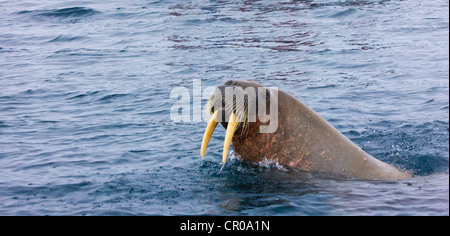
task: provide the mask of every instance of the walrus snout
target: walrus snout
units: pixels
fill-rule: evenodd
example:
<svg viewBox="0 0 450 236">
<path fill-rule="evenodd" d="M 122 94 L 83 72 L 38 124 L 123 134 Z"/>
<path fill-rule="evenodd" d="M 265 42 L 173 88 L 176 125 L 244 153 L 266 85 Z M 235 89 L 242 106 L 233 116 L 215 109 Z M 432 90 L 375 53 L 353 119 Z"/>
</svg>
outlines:
<svg viewBox="0 0 450 236">
<path fill-rule="evenodd" d="M 244 135 L 248 129 L 251 122 L 256 122 L 257 109 L 256 104 L 257 94 L 260 89 L 265 87 L 255 82 L 243 80 L 230 80 L 217 88 L 211 96 L 208 102 L 206 111 L 207 115 L 213 114 L 210 119 L 204 134 L 201 150 L 201 155 L 204 157 L 208 143 L 219 121 L 226 130 L 226 135 L 224 143 L 223 158 L 223 162 L 225 162 L 228 155 L 228 151 L 232 140 L 236 133 L 240 136 Z"/>
<path fill-rule="evenodd" d="M 238 129 L 245 131 L 249 121 L 251 122 L 255 121 L 255 117 L 253 117 L 257 111 L 256 102 L 258 88 L 263 88 L 263 86 L 252 81 L 238 80 L 230 80 L 220 86 L 218 86 L 208 101 L 206 112 L 208 116 L 218 110 L 218 120 L 226 129 L 228 126 L 228 121 L 233 112 L 236 116 L 238 124 Z"/>
</svg>

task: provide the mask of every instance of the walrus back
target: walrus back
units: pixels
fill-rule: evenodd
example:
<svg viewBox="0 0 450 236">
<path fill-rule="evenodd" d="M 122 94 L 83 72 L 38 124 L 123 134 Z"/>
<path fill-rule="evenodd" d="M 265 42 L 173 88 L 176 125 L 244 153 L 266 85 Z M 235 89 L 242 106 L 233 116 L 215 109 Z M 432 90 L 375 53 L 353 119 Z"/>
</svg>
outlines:
<svg viewBox="0 0 450 236">
<path fill-rule="evenodd" d="M 357 179 L 380 180 L 411 178 L 410 174 L 399 170 L 393 166 L 383 162 L 369 155 L 341 133 L 317 113 L 295 98 L 285 92 L 279 91 L 279 111 L 279 116 L 281 127 L 278 127 L 285 133 L 286 141 L 284 147 L 284 154 L 281 162 L 297 169 L 312 172 L 325 173 L 335 176 L 347 177 Z"/>
</svg>

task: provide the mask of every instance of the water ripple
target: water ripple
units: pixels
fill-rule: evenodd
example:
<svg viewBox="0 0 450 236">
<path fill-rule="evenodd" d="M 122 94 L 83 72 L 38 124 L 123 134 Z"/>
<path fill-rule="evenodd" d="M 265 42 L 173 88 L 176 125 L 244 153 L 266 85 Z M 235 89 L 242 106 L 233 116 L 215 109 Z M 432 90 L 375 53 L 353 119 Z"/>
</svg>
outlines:
<svg viewBox="0 0 450 236">
<path fill-rule="evenodd" d="M 37 16 L 51 17 L 58 18 L 72 18 L 85 17 L 101 13 L 93 9 L 85 7 L 71 7 L 69 8 L 56 9 L 44 10 L 30 10 L 20 11 L 16 14 L 29 14 Z"/>
<path fill-rule="evenodd" d="M 0 9 L 0 213 L 6 215 L 308 215 L 448 215 L 449 123 L 449 86 L 448 1 L 394 1 L 376 0 L 354 1 L 280 1 L 262 0 L 240 1 L 142 1 L 130 2 L 89 0 L 82 3 L 59 1 L 6 1 Z M 171 122 L 170 109 L 175 101 L 169 98 L 172 88 L 185 86 L 192 96 L 193 79 L 201 79 L 203 87 L 219 85 L 230 79 L 248 79 L 284 90 L 314 109 L 345 135 L 374 157 L 416 174 L 414 179 L 400 181 L 343 181 L 281 167 L 276 162 L 248 163 L 233 154 L 224 166 L 221 161 L 225 130 L 219 126 L 210 143 L 207 156 L 202 160 L 198 152 L 205 125 L 199 122 Z"/>
</svg>

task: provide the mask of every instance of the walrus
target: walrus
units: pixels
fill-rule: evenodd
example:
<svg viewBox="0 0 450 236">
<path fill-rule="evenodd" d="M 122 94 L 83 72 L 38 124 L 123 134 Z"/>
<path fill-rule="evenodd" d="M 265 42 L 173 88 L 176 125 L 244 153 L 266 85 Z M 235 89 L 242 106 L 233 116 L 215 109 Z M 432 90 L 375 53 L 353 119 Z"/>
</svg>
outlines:
<svg viewBox="0 0 450 236">
<path fill-rule="evenodd" d="M 281 165 L 301 171 L 309 172 L 332 177 L 361 180 L 397 180 L 411 178 L 411 174 L 379 160 L 369 155 L 336 129 L 317 113 L 289 94 L 280 90 L 276 94 L 271 90 L 256 82 L 244 80 L 230 80 L 223 85 L 219 86 L 208 101 L 206 111 L 208 115 L 212 114 L 207 125 L 203 138 L 201 149 L 201 156 L 204 157 L 210 139 L 219 121 L 226 130 L 223 153 L 223 163 L 225 163 L 228 155 L 229 148 L 231 143 L 234 150 L 244 161 L 253 162 L 260 162 L 266 159 L 277 162 Z M 276 127 L 270 132 L 261 132 L 261 127 L 267 127 L 272 121 L 260 119 L 260 113 L 256 112 L 256 119 L 249 116 L 249 111 L 254 110 L 256 105 L 250 106 L 256 101 L 261 104 L 260 99 L 265 99 L 266 115 L 271 105 L 278 105 L 278 111 L 272 115 L 278 115 L 277 122 L 273 122 Z M 241 91 L 256 91 L 252 99 L 247 93 L 242 96 L 233 95 L 231 100 L 225 93 L 239 87 Z M 260 110 L 263 105 L 255 108 Z"/>
</svg>

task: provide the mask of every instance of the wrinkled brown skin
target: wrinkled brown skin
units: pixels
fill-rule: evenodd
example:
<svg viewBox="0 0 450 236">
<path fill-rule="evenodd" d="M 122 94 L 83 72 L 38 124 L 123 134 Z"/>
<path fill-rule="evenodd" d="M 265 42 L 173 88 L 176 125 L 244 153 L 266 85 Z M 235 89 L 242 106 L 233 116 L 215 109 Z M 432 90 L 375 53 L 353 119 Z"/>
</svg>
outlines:
<svg viewBox="0 0 450 236">
<path fill-rule="evenodd" d="M 411 178 L 410 174 L 399 170 L 393 166 L 378 160 L 365 152 L 337 130 L 318 114 L 295 98 L 278 89 L 278 127 L 275 133 L 259 133 L 259 127 L 262 123 L 256 122 L 249 123 L 249 128 L 244 132 L 238 128 L 232 140 L 233 149 L 246 161 L 253 162 L 259 162 L 265 159 L 277 160 L 279 164 L 303 171 L 323 174 L 332 177 L 365 180 L 395 180 Z M 239 81 L 230 81 L 218 88 L 222 89 L 227 86 L 240 86 L 244 88 L 248 86 L 259 87 L 263 85 L 249 81 L 237 80 Z M 227 124 L 223 121 L 222 125 L 226 128 Z"/>
</svg>

